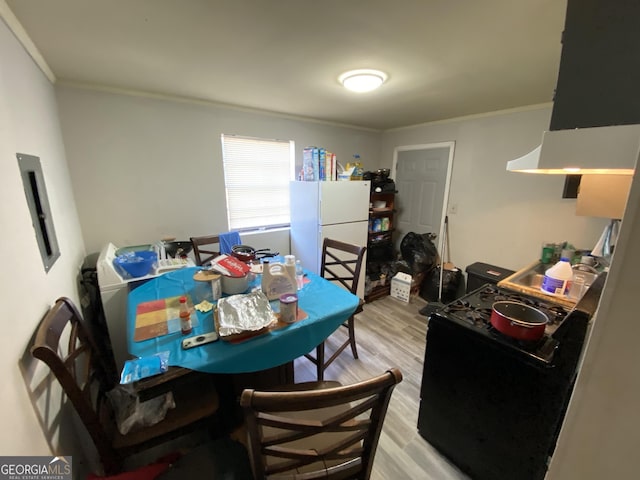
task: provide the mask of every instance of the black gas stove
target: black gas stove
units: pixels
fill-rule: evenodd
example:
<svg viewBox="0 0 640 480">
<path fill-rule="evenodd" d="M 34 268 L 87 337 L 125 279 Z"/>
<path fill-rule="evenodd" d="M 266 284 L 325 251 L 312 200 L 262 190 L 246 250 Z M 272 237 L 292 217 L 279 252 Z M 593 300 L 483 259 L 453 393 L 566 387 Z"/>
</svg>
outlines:
<svg viewBox="0 0 640 480">
<path fill-rule="evenodd" d="M 550 364 L 560 342 L 553 335 L 569 313 L 569 309 L 553 302 L 552 296 L 547 301 L 502 288 L 499 288 L 492 284 L 487 284 L 467 294 L 438 311 L 434 315 L 447 318 L 493 341 L 498 342 L 515 353 L 527 356 L 532 360 Z M 533 341 L 517 340 L 502 333 L 493 327 L 490 321 L 493 303 L 499 301 L 512 301 L 522 303 L 540 310 L 548 317 L 549 321 L 545 329 L 545 333 L 541 339 Z"/>
<path fill-rule="evenodd" d="M 603 277 L 597 279 L 572 311 L 553 303 L 552 298 L 547 301 L 487 284 L 449 304 L 429 316 L 418 423 L 418 432 L 434 447 L 475 480 L 542 480 L 546 472 L 572 391 L 589 321 L 597 306 L 604 281 Z M 546 313 L 550 321 L 542 338 L 534 342 L 521 342 L 504 335 L 490 325 L 492 303 L 501 300 L 511 300 L 528 304 Z"/>
</svg>

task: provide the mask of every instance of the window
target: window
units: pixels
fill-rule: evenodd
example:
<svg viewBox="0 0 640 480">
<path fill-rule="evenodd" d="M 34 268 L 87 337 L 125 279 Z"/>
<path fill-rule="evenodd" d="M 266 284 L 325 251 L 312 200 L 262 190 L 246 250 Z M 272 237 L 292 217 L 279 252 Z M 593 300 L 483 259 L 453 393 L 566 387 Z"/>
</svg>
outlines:
<svg viewBox="0 0 640 480">
<path fill-rule="evenodd" d="M 22 178 L 27 202 L 30 211 L 38 245 L 44 266 L 44 270 L 48 272 L 60 255 L 54 227 L 47 196 L 43 174 L 39 158 L 35 156 L 17 153 L 17 157 Z"/>
<path fill-rule="evenodd" d="M 221 135 L 229 230 L 243 231 L 270 228 L 290 225 L 289 201 L 289 183 L 294 177 L 294 142 L 244 137 L 225 134 Z"/>
</svg>

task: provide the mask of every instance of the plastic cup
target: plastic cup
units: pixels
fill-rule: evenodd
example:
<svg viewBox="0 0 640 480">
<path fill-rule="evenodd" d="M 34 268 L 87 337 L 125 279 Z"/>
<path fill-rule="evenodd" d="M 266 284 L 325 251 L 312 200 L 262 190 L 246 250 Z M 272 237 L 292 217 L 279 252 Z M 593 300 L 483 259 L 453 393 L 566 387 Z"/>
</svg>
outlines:
<svg viewBox="0 0 640 480">
<path fill-rule="evenodd" d="M 219 275 L 218 277 L 214 279 L 210 282 L 212 297 L 213 300 L 216 301 L 220 299 L 222 295 L 222 285 L 221 278 Z"/>
<path fill-rule="evenodd" d="M 195 286 L 193 294 L 193 300 L 195 304 L 202 303 L 200 302 L 207 301 L 212 302 L 214 299 L 209 281 L 201 281 L 197 280 L 199 281 L 195 281 Z"/>
<path fill-rule="evenodd" d="M 585 289 L 585 279 L 579 275 L 575 275 L 571 283 L 570 289 L 568 295 L 569 298 L 576 301 L 580 300 L 583 294 Z"/>
</svg>

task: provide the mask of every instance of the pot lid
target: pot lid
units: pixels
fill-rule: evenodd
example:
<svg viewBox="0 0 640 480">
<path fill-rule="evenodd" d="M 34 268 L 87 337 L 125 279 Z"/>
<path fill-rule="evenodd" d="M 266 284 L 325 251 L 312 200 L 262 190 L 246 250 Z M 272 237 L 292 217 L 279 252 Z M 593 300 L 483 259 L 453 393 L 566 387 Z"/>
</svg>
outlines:
<svg viewBox="0 0 640 480">
<path fill-rule="evenodd" d="M 518 324 L 531 327 L 531 326 L 544 325 L 549 322 L 549 318 L 545 313 L 534 307 L 519 302 L 511 301 L 498 301 L 493 304 L 493 310 L 498 314 L 512 322 Z M 516 315 L 521 314 L 528 318 L 522 318 Z"/>
</svg>

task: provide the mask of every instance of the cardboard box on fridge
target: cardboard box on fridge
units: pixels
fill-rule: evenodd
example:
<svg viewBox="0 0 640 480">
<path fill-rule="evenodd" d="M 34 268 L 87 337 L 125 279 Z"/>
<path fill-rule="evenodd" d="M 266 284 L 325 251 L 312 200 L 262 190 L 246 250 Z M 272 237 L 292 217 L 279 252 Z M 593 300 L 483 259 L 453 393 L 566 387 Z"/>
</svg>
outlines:
<svg viewBox="0 0 640 480">
<path fill-rule="evenodd" d="M 354 175 L 355 168 L 350 168 L 352 169 L 346 169 L 338 174 L 338 180 L 341 181 L 350 181 Z"/>
<path fill-rule="evenodd" d="M 349 166 L 338 174 L 338 180 L 345 181 L 358 181 L 363 180 L 363 176 L 361 172 L 361 168 L 354 166 Z"/>
<path fill-rule="evenodd" d="M 390 295 L 406 303 L 409 303 L 412 281 L 412 276 L 405 273 L 399 272 L 391 279 Z"/>
<path fill-rule="evenodd" d="M 319 152 L 318 147 L 310 146 L 303 149 L 303 159 L 302 176 L 302 180 L 307 181 L 320 181 L 320 175 Z"/>
</svg>

